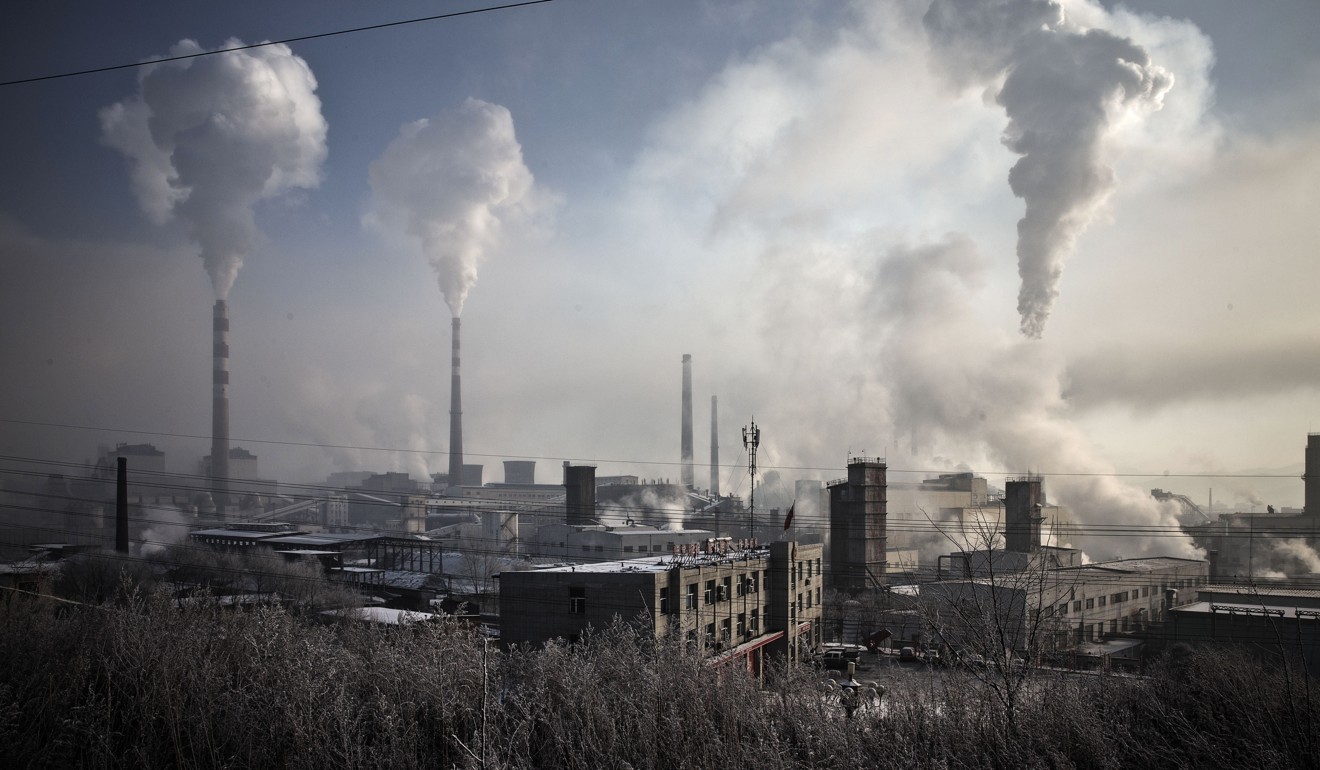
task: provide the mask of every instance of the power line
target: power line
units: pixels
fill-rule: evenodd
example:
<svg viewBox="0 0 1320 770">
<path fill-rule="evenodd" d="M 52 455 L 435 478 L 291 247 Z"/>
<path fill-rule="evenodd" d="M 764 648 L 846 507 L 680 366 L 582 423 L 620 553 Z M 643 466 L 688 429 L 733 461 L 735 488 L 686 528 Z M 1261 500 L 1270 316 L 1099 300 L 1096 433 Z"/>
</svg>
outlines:
<svg viewBox="0 0 1320 770">
<path fill-rule="evenodd" d="M 1123 478 L 1146 479 L 1171 478 L 1238 479 L 1299 479 L 1300 475 L 1290 474 L 1185 472 L 1171 473 L 1166 471 L 1147 473 L 1107 471 L 1033 471 L 1030 475 L 1046 478 Z M 338 449 L 433 456 L 448 456 L 448 451 L 421 449 L 236 437 L 231 437 L 231 443 L 239 443 L 324 449 Z M 7 418 L 0 418 L 0 424 L 6 424 L 135 435 L 210 441 L 212 436 L 206 435 L 129 429 Z M 475 452 L 465 451 L 465 456 L 490 458 L 582 462 L 601 464 L 667 466 L 682 466 L 681 461 L 670 461 L 621 458 L 598 458 Z M 760 465 L 761 470 L 845 473 L 845 468 L 817 466 Z M 949 469 L 896 468 L 887 466 L 887 473 L 936 475 L 947 474 Z M 966 471 L 982 477 L 1021 476 L 1021 471 L 984 471 L 973 469 Z M 742 467 L 728 463 L 724 468 Z"/>
<path fill-rule="evenodd" d="M 484 7 L 417 18 L 383 23 L 262 42 L 209 51 L 160 58 L 144 61 L 99 67 L 0 82 L 0 86 L 8 86 L 73 77 L 171 62 L 283 44 L 299 42 L 420 23 L 441 20 L 550 2 L 552 0 L 527 0 L 504 5 Z"/>
</svg>

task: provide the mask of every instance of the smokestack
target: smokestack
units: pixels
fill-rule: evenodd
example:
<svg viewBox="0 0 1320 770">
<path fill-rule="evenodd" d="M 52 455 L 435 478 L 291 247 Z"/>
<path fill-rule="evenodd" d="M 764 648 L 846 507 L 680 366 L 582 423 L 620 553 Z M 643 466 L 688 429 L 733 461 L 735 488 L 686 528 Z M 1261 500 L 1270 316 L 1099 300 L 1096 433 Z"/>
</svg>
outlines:
<svg viewBox="0 0 1320 770">
<path fill-rule="evenodd" d="M 711 495 L 715 498 L 719 498 L 720 494 L 719 481 L 718 429 L 717 424 L 717 396 L 711 395 L 711 432 L 710 489 Z"/>
<path fill-rule="evenodd" d="M 1308 434 L 1308 441 L 1305 453 L 1304 488 L 1304 513 L 1311 516 L 1320 516 L 1320 434 Z"/>
<path fill-rule="evenodd" d="M 463 480 L 463 466 L 460 365 L 460 320 L 456 315 L 452 320 L 452 361 L 449 460 L 449 483 L 450 487 L 459 486 Z"/>
<path fill-rule="evenodd" d="M 681 438 L 681 484 L 688 489 L 692 489 L 695 485 L 695 481 L 693 461 L 694 456 L 693 447 L 693 420 L 691 370 L 691 354 L 684 354 L 682 358 L 682 415 Z"/>
<path fill-rule="evenodd" d="M 214 305 L 213 328 L 213 421 L 211 456 L 211 474 L 212 494 L 217 513 L 223 519 L 228 504 L 229 454 L 229 323 L 226 300 L 218 299 Z"/>
</svg>

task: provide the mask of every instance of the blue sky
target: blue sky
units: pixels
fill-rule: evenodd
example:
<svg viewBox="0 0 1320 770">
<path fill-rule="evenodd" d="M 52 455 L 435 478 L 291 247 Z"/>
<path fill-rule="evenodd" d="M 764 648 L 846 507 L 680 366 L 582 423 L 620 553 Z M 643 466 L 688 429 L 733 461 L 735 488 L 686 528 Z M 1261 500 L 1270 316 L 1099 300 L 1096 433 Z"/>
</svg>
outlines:
<svg viewBox="0 0 1320 770">
<path fill-rule="evenodd" d="M 1019 333 L 1018 223 L 1025 205 L 1008 183 L 1018 156 L 1000 140 L 1012 121 L 995 97 L 1006 70 L 957 83 L 923 19 L 929 2 L 556 2 L 291 45 L 311 73 L 327 131 L 319 182 L 254 204 L 258 238 L 232 288 L 232 433 L 236 438 L 434 451 L 436 455 L 253 444 L 269 474 L 312 481 L 333 470 L 445 470 L 449 312 L 415 238 L 367 223 L 375 205 L 368 171 L 405 126 L 476 99 L 507 109 L 533 187 L 517 215 L 504 210 L 464 309 L 466 443 L 497 479 L 499 458 L 540 457 L 539 480 L 555 482 L 560 459 L 596 461 L 602 472 L 677 477 L 680 355 L 693 354 L 699 436 L 705 437 L 709 395 L 719 394 L 727 487 L 738 488 L 738 429 L 754 416 L 765 432 L 761 462 L 791 477 L 835 478 L 850 452 L 886 455 L 895 471 L 1222 473 L 1297 465 L 1307 430 L 1320 430 L 1315 301 L 1320 109 L 1320 7 L 1310 2 L 1066 2 L 1062 30 L 1133 41 L 1173 85 L 1111 111 L 1090 157 L 1114 182 L 1084 203 L 1040 340 Z M 0 418 L 204 436 L 209 432 L 209 281 L 181 222 L 152 223 L 132 192 L 129 160 L 102 140 L 98 112 L 137 93 L 137 72 L 127 70 L 2 88 L 7 103 L 0 131 L 0 243 L 4 272 Z M 213 49 L 228 39 L 277 39 L 476 6 L 451 3 L 241 3 L 36 4 L 6 11 L 0 65 L 4 80 L 159 57 L 184 38 Z M 1159 520 L 1142 488 L 1169 486 L 1194 496 L 1300 504 L 1300 482 L 1239 478 L 1081 483 L 1061 477 L 1053 490 L 1092 519 L 1135 505 L 1137 520 Z M 191 472 L 205 440 L 7 425 L 3 442 L 8 455 L 75 460 L 93 455 L 97 443 L 144 439 L 169 448 L 172 469 Z M 1013 0 L 988 25 L 1041 5 Z M 1052 110 L 1061 95 L 1042 87 L 1033 105 Z"/>
</svg>

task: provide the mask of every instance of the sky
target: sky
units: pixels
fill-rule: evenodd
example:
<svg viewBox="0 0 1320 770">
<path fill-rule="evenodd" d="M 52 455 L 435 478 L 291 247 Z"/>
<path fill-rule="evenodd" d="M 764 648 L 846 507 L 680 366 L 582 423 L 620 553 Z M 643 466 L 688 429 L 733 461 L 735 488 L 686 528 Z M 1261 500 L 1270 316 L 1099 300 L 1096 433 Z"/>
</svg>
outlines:
<svg viewBox="0 0 1320 770">
<path fill-rule="evenodd" d="M 747 494 L 740 428 L 754 420 L 762 429 L 759 466 L 784 478 L 839 478 L 850 456 L 884 457 L 896 481 L 970 468 L 1001 484 L 1005 474 L 1044 473 L 1047 493 L 1087 523 L 1168 524 L 1171 514 L 1149 498 L 1154 485 L 1240 507 L 1301 505 L 1301 450 L 1320 422 L 1316 243 L 1320 243 L 1320 6 L 1309 0 L 1151 0 L 815 2 L 559 1 L 132 69 L 0 86 L 7 120 L 0 122 L 0 452 L 10 457 L 81 462 L 104 443 L 149 441 L 166 450 L 168 469 L 189 474 L 210 445 L 211 304 L 223 293 L 231 309 L 231 436 L 259 455 L 263 476 L 317 482 L 335 470 L 404 470 L 419 479 L 447 469 L 450 317 L 463 318 L 464 451 L 499 481 L 501 459 L 538 458 L 537 481 L 558 484 L 561 461 L 596 463 L 599 474 L 678 478 L 681 356 L 693 355 L 698 479 L 705 479 L 710 395 L 718 395 L 723 490 Z M 15 80 L 477 8 L 473 3 L 135 3 L 132 7 L 54 1 L 7 9 L 0 30 L 0 80 Z M 1135 556 L 1156 544 L 1125 543 Z"/>
</svg>

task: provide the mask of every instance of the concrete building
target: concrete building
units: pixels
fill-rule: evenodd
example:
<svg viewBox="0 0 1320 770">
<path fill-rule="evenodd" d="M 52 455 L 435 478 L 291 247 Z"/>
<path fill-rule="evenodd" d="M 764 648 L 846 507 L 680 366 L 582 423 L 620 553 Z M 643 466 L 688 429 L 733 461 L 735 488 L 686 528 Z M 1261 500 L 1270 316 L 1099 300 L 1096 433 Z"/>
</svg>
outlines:
<svg viewBox="0 0 1320 770">
<path fill-rule="evenodd" d="M 882 586 L 885 581 L 887 554 L 886 519 L 886 463 L 858 456 L 849 460 L 847 478 L 829 483 L 830 505 L 830 542 L 829 559 L 831 588 L 853 593 Z"/>
<path fill-rule="evenodd" d="M 662 557 L 589 565 L 564 566 L 499 574 L 501 639 L 505 645 L 540 644 L 553 639 L 577 640 L 589 627 L 604 628 L 618 618 L 639 624 L 660 637 L 678 636 L 695 649 L 701 649 L 726 661 L 742 661 L 755 676 L 761 674 L 765 653 L 785 655 L 791 662 L 808 658 L 820 644 L 822 546 L 783 541 L 752 549 L 744 542 L 712 538 L 700 547 L 689 546 Z"/>
<path fill-rule="evenodd" d="M 1116 653 L 1137 654 L 1143 641 L 1141 634 L 1167 619 L 1171 595 L 1206 583 L 1209 568 L 1206 561 L 1168 557 L 1149 557 L 1056 568 L 1033 568 L 1018 572 L 1000 572 L 915 586 L 919 599 L 899 609 L 906 616 L 917 610 L 925 622 L 924 637 L 928 644 L 989 654 L 997 644 L 1022 656 L 1061 656 L 1085 646 L 1104 645 L 1117 639 L 1123 640 L 1122 651 L 1097 648 L 1083 654 L 1109 656 Z M 882 626 L 888 619 L 882 615 L 874 623 Z"/>
<path fill-rule="evenodd" d="M 548 524 L 538 528 L 534 537 L 527 545 L 530 556 L 585 562 L 614 561 L 633 559 L 648 555 L 664 556 L 673 553 L 675 546 L 685 546 L 703 543 L 714 535 L 712 531 L 696 529 L 664 529 L 636 524 L 621 526 Z"/>
</svg>

